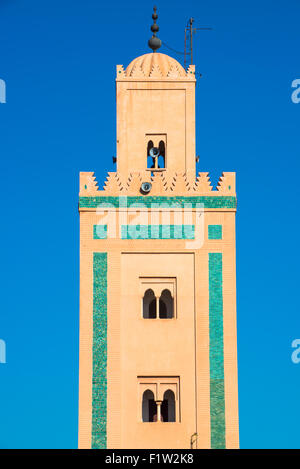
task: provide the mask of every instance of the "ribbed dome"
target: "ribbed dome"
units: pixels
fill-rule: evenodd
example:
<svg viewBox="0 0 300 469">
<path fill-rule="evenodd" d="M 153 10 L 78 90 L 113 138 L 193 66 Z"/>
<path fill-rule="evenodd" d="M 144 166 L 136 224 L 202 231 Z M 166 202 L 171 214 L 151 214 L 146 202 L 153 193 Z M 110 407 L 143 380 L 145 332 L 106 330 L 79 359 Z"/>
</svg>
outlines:
<svg viewBox="0 0 300 469">
<path fill-rule="evenodd" d="M 168 55 L 155 52 L 157 53 L 151 53 L 145 54 L 134 59 L 128 66 L 126 70 L 126 76 L 132 76 L 142 71 L 145 77 L 149 77 L 151 73 L 159 74 L 160 71 L 162 77 L 166 77 L 170 74 L 175 74 L 179 76 L 185 77 L 186 73 L 184 69 L 179 62 L 174 59 Z"/>
</svg>

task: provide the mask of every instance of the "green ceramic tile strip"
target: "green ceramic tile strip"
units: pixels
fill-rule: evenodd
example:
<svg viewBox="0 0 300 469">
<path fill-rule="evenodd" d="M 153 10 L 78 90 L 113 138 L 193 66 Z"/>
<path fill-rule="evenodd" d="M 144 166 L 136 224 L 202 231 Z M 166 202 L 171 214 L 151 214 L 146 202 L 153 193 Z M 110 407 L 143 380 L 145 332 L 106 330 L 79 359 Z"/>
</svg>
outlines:
<svg viewBox="0 0 300 469">
<path fill-rule="evenodd" d="M 225 437 L 225 406 L 224 383 L 224 356 L 223 333 L 223 315 L 222 268 L 222 253 L 209 253 L 209 349 L 210 371 L 210 405 L 211 427 L 211 448 L 218 449 L 225 448 L 226 444 Z"/>
<path fill-rule="evenodd" d="M 127 196 L 129 197 L 122 196 L 118 197 L 112 196 L 97 196 L 93 197 L 87 196 L 81 196 L 79 199 L 79 208 L 96 208 L 100 205 L 103 207 L 131 207 L 136 208 L 140 203 L 147 207 L 151 207 L 152 204 L 156 204 L 160 205 L 163 204 L 167 207 L 177 204 L 178 207 L 182 207 L 186 204 L 191 204 L 193 208 L 198 204 L 203 204 L 204 208 L 227 208 L 236 209 L 236 196 L 176 196 L 172 197 L 166 196 Z"/>
<path fill-rule="evenodd" d="M 97 449 L 102 449 L 106 448 L 107 401 L 107 253 L 101 252 L 95 252 L 93 255 L 93 370 L 92 393 L 92 448 Z"/>
<path fill-rule="evenodd" d="M 222 239 L 222 225 L 208 225 L 208 238 L 209 240 L 213 240 L 215 239 L 217 240 Z"/>
<path fill-rule="evenodd" d="M 195 225 L 121 225 L 121 238 L 124 239 L 195 239 Z"/>
<path fill-rule="evenodd" d="M 107 239 L 107 225 L 104 225 L 98 224 L 93 226 L 93 239 Z"/>
</svg>

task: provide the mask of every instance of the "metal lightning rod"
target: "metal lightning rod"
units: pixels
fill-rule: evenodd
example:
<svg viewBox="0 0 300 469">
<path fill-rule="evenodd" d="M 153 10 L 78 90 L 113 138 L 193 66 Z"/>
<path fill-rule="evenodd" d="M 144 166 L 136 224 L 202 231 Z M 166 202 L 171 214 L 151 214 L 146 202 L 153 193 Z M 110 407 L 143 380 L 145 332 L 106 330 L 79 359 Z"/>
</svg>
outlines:
<svg viewBox="0 0 300 469">
<path fill-rule="evenodd" d="M 187 34 L 189 31 L 190 47 L 191 64 L 193 64 L 193 33 L 196 33 L 196 31 L 201 30 L 211 30 L 213 29 L 209 27 L 193 28 L 194 18 L 190 18 L 185 29 L 184 51 L 184 67 L 186 70 L 186 66 L 187 46 Z"/>
</svg>

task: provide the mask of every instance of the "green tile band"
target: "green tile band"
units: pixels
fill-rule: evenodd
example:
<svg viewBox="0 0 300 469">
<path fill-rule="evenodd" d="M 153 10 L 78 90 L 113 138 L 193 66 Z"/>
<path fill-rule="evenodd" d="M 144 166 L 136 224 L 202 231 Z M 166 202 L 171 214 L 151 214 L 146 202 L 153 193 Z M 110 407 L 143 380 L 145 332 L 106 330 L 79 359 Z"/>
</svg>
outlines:
<svg viewBox="0 0 300 469">
<path fill-rule="evenodd" d="M 224 355 L 223 332 L 223 310 L 222 273 L 222 253 L 209 253 L 209 350 L 210 372 L 210 406 L 211 428 L 211 448 L 216 449 L 221 449 L 226 447 L 225 434 L 225 405 L 224 382 Z"/>
<path fill-rule="evenodd" d="M 222 239 L 222 225 L 208 225 L 208 239 L 211 240 L 218 240 Z"/>
<path fill-rule="evenodd" d="M 121 239 L 195 239 L 195 225 L 121 225 Z"/>
<path fill-rule="evenodd" d="M 107 412 L 107 253 L 101 252 L 95 252 L 93 255 L 93 369 L 92 392 L 92 449 L 102 449 L 106 448 L 106 434 Z"/>
<path fill-rule="evenodd" d="M 89 196 L 81 196 L 79 199 L 79 208 L 96 208 L 100 205 L 104 207 L 107 203 L 107 207 L 112 206 L 116 208 L 121 207 L 131 207 L 136 208 L 140 203 L 147 207 L 151 207 L 154 204 L 165 204 L 166 207 L 172 207 L 172 204 L 176 204 L 180 207 L 182 207 L 186 204 L 191 204 L 192 207 L 196 207 L 196 204 L 203 204 L 204 208 L 226 208 L 235 209 L 237 202 L 235 196 L 176 196 L 172 197 L 166 196 L 122 196 L 118 197 L 112 196 L 97 196 L 93 197 Z"/>
<path fill-rule="evenodd" d="M 93 225 L 93 239 L 107 239 L 107 225 L 106 225 L 96 224 L 98 225 Z"/>
</svg>

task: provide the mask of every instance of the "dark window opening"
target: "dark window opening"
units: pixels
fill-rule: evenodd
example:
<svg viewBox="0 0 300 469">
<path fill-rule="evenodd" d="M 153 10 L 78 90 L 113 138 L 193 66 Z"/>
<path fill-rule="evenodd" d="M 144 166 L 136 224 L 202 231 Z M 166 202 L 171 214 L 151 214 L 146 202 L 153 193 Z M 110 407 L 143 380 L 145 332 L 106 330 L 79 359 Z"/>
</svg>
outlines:
<svg viewBox="0 0 300 469">
<path fill-rule="evenodd" d="M 154 158 L 150 156 L 150 151 L 152 147 L 153 149 L 153 142 L 154 141 L 150 140 L 147 145 L 147 168 L 150 169 L 155 168 L 155 158 Z"/>
<path fill-rule="evenodd" d="M 165 145 L 164 141 L 160 141 L 159 143 L 158 150 L 158 155 L 156 156 L 150 154 L 151 149 L 155 150 L 155 148 L 152 140 L 150 140 L 147 145 L 147 169 L 164 169 L 165 167 Z"/>
<path fill-rule="evenodd" d="M 149 289 L 145 292 L 143 299 L 143 318 L 150 319 L 155 319 L 156 317 L 156 298 L 154 294 L 153 290 Z"/>
<path fill-rule="evenodd" d="M 149 390 L 147 390 L 143 393 L 142 410 L 142 421 L 145 422 L 155 422 L 157 419 L 157 406 L 155 401 L 153 392 Z"/>
<path fill-rule="evenodd" d="M 175 396 L 173 391 L 169 390 L 167 390 L 164 394 L 164 399 L 161 406 L 161 420 L 164 422 L 175 422 L 176 420 L 175 407 Z"/>
<path fill-rule="evenodd" d="M 173 318 L 174 314 L 174 301 L 169 290 L 163 290 L 159 302 L 159 318 L 162 319 L 169 319 Z"/>
<path fill-rule="evenodd" d="M 165 168 L 165 143 L 162 141 L 160 141 L 159 144 L 159 148 L 160 156 L 158 158 L 158 168 L 162 169 Z"/>
<path fill-rule="evenodd" d="M 163 400 L 161 407 L 161 421 L 166 422 L 168 422 L 168 402 L 167 400 Z"/>
<path fill-rule="evenodd" d="M 149 313 L 148 317 L 151 318 L 156 318 L 156 298 L 154 298 L 151 302 L 149 306 Z"/>
<path fill-rule="evenodd" d="M 161 298 L 159 301 L 159 318 L 164 319 L 168 318 L 167 317 L 167 307 L 163 300 Z"/>
</svg>

